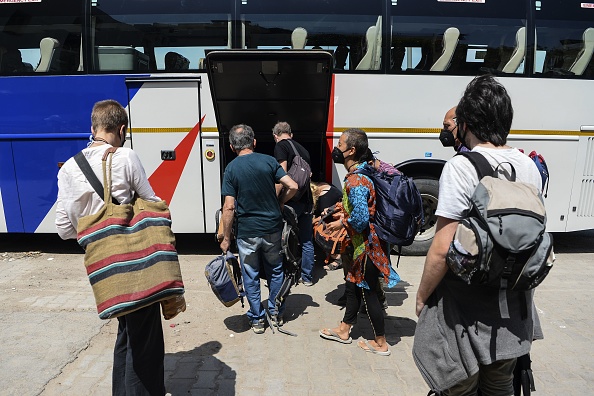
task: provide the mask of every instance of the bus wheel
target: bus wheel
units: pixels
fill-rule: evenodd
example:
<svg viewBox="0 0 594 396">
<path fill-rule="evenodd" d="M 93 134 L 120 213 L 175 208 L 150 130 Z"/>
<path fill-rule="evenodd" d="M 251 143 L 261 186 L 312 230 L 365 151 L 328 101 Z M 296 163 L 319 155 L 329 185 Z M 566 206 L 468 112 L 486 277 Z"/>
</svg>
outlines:
<svg viewBox="0 0 594 396">
<path fill-rule="evenodd" d="M 402 247 L 402 254 L 410 256 L 419 256 L 426 255 L 432 242 L 435 232 L 437 217 L 435 214 L 438 202 L 439 186 L 438 180 L 432 179 L 413 179 L 420 193 L 422 198 L 424 214 L 424 222 L 412 245 L 408 246 Z"/>
</svg>

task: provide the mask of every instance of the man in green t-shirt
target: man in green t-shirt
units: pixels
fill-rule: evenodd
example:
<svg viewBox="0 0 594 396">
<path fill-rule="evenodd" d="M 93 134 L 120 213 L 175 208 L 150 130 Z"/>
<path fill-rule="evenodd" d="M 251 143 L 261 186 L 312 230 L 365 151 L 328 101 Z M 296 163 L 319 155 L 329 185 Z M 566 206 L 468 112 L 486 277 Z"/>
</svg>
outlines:
<svg viewBox="0 0 594 396">
<path fill-rule="evenodd" d="M 264 271 L 269 286 L 268 309 L 271 315 L 275 315 L 282 324 L 281 312 L 276 312 L 274 299 L 278 293 L 283 281 L 281 246 L 282 219 L 281 208 L 297 191 L 298 186 L 286 173 L 273 156 L 253 152 L 256 142 L 252 128 L 242 123 L 231 128 L 229 135 L 231 149 L 238 156 L 226 166 L 221 193 L 224 198 L 222 220 L 224 227 L 224 238 L 220 245 L 224 254 L 229 250 L 234 212 L 237 214 L 237 242 L 245 292 L 250 307 L 247 313 L 253 331 L 258 334 L 264 333 L 265 311 L 261 301 L 260 272 Z M 284 193 L 277 198 L 275 186 L 278 182 L 285 187 Z"/>
</svg>

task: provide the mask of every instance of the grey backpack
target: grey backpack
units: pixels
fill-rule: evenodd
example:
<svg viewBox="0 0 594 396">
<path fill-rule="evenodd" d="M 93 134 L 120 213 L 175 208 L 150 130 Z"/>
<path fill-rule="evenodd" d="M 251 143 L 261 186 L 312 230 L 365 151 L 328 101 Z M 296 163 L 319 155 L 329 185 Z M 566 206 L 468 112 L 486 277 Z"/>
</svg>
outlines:
<svg viewBox="0 0 594 396">
<path fill-rule="evenodd" d="M 205 276 L 211 288 L 219 300 L 227 307 L 233 306 L 236 302 L 241 301 L 242 307 L 244 306 L 243 297 L 246 295 L 243 288 L 241 270 L 238 258 L 229 251 L 225 254 L 219 255 L 209 262 L 205 268 Z"/>
<path fill-rule="evenodd" d="M 509 317 L 505 297 L 505 290 L 526 291 L 534 288 L 542 282 L 551 269 L 554 259 L 552 236 L 546 232 L 546 214 L 541 192 L 531 184 L 515 181 L 516 173 L 511 163 L 504 163 L 511 168 L 509 180 L 498 178 L 500 163 L 494 171 L 486 158 L 478 152 L 466 152 L 458 154 L 464 156 L 473 164 L 479 177 L 479 182 L 471 198 L 471 207 L 468 216 L 460 221 L 446 257 L 446 261 L 450 269 L 468 284 L 479 284 L 499 288 L 500 292 L 500 306 L 502 317 Z"/>
</svg>

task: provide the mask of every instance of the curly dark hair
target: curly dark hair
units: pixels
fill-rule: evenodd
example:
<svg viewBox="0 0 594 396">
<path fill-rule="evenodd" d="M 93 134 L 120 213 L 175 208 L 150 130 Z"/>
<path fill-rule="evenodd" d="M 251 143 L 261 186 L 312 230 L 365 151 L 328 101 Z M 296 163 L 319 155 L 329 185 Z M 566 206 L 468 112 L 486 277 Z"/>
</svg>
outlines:
<svg viewBox="0 0 594 396">
<path fill-rule="evenodd" d="M 507 137 L 511 128 L 513 117 L 513 109 L 510 98 L 505 88 L 490 75 L 483 75 L 475 78 L 469 83 L 456 109 L 457 124 L 459 127 L 459 134 L 469 131 L 482 142 L 489 142 L 497 146 L 502 146 L 506 144 Z"/>
</svg>

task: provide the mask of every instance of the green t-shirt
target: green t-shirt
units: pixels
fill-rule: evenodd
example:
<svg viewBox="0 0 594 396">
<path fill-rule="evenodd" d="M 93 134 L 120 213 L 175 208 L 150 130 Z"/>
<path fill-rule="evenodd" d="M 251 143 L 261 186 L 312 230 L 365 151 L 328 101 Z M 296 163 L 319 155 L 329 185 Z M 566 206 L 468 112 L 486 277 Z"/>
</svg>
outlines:
<svg viewBox="0 0 594 396">
<path fill-rule="evenodd" d="M 273 156 L 256 153 L 252 153 L 239 156 L 230 162 L 225 169 L 221 193 L 223 197 L 228 196 L 234 197 L 237 205 L 236 209 L 238 225 L 237 238 L 261 237 L 282 230 L 282 217 L 278 200 L 276 194 L 275 186 L 286 173 Z"/>
</svg>

